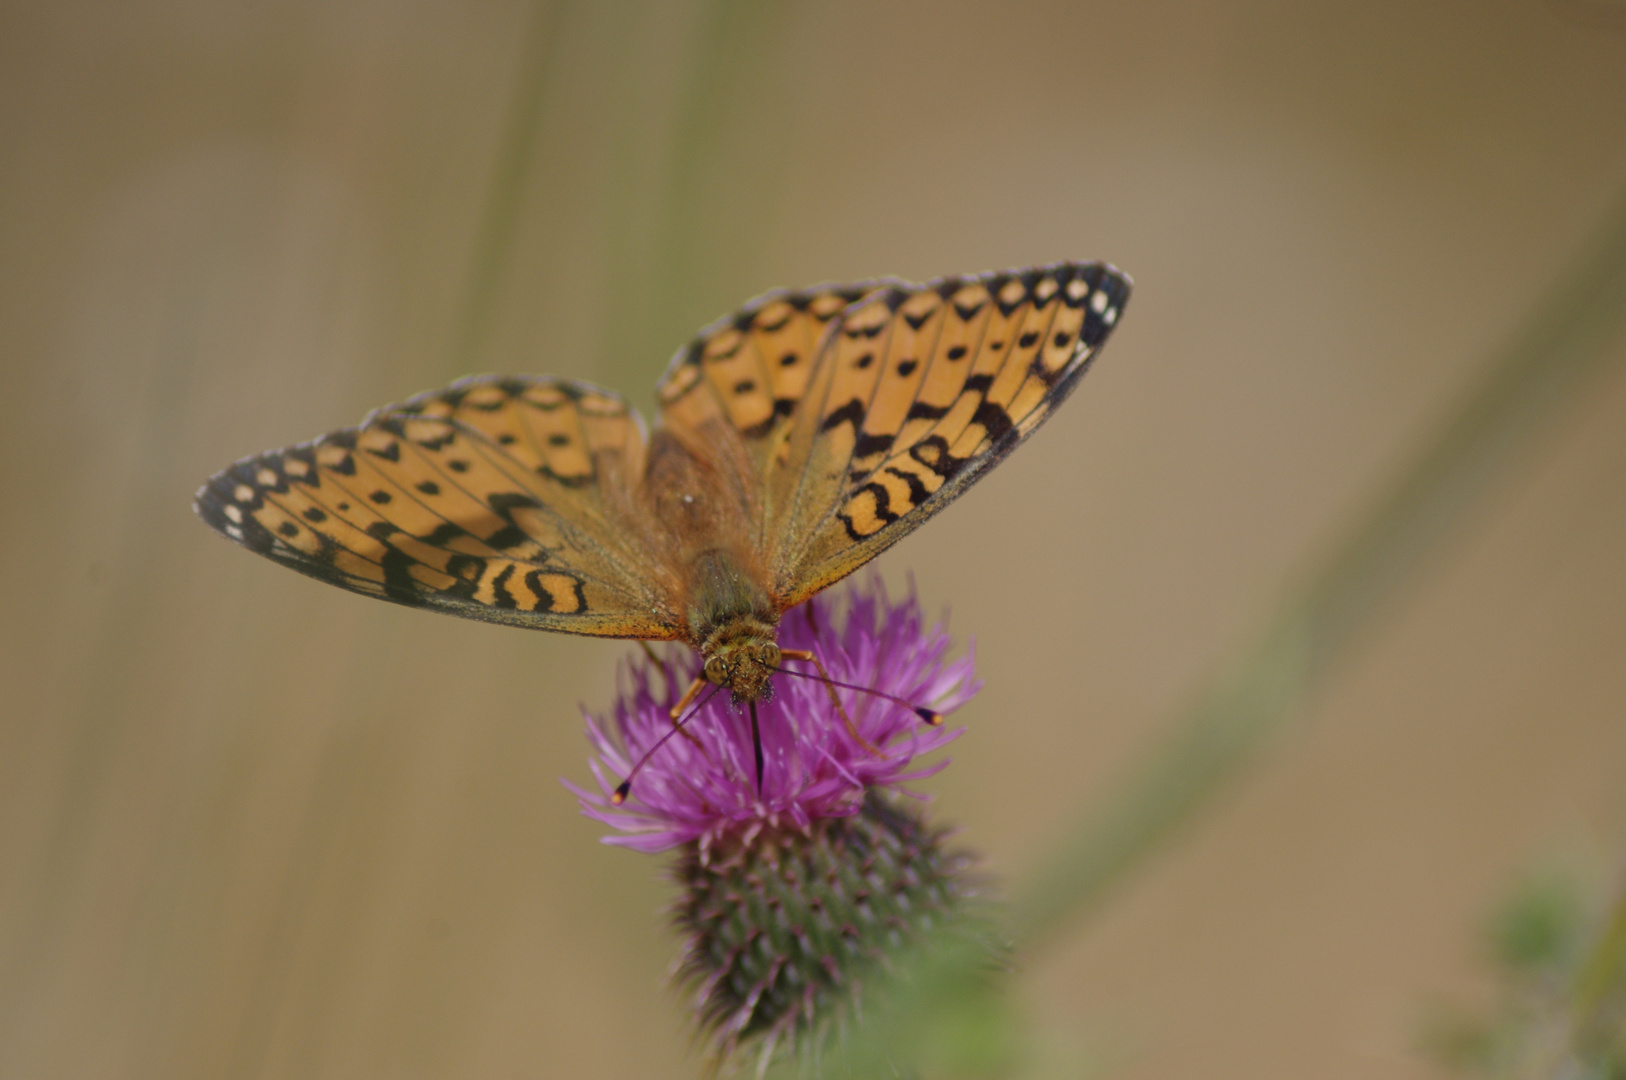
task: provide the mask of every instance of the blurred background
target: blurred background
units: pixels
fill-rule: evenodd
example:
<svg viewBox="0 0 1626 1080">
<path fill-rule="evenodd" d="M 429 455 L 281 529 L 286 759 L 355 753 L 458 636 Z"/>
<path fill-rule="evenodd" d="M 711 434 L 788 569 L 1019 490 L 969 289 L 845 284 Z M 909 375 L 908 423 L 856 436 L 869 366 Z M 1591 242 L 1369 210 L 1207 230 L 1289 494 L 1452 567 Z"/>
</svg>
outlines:
<svg viewBox="0 0 1626 1080">
<path fill-rule="evenodd" d="M 202 478 L 240 457 L 356 422 L 367 410 L 475 371 L 551 372 L 623 388 L 646 410 L 664 360 L 699 326 L 769 287 L 894 274 L 917 278 L 1069 258 L 1110 259 L 1136 277 L 1135 302 L 1081 392 L 1028 446 L 880 565 L 975 643 L 986 690 L 959 716 L 971 729 L 929 791 L 1002 879 L 1034 875 L 1075 817 L 1164 735 L 1172 717 L 1397 475 L 1610 212 L 1626 184 L 1626 5 L 1615 0 L 1146 3 L 333 2 L 10 2 L 0 8 L 0 346 L 7 416 L 0 449 L 0 1076 L 44 1078 L 686 1076 L 699 1069 L 668 974 L 660 861 L 603 846 L 556 778 L 587 778 L 578 709 L 607 705 L 625 646 L 464 622 L 367 601 L 297 576 L 214 537 L 188 507 Z M 1438 1077 L 1417 1042 L 1431 1002 L 1491 993 L 1477 927 L 1521 870 L 1558 852 L 1593 850 L 1612 869 L 1626 826 L 1626 341 L 1443 545 L 1262 758 L 1098 911 L 1025 960 L 1017 982 L 1045 1075 Z"/>
</svg>

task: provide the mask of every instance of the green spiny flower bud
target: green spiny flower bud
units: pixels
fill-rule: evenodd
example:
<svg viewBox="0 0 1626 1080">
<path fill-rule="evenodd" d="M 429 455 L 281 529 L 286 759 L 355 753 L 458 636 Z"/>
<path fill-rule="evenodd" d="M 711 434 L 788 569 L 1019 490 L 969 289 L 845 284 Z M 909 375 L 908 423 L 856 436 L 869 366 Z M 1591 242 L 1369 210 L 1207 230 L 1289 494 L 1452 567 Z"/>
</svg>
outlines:
<svg viewBox="0 0 1626 1080">
<path fill-rule="evenodd" d="M 971 893 L 968 856 L 944 849 L 944 830 L 929 828 L 913 809 L 872 789 L 856 816 L 818 820 L 809 831 L 768 831 L 734 837 L 704 852 L 697 843 L 685 846 L 674 873 L 683 890 L 674 918 L 687 943 L 678 976 L 694 990 L 697 1019 L 726 1055 L 745 1040 L 796 1043 L 849 1016 L 847 1005 L 857 1006 L 866 975 L 885 966 L 889 954 L 920 943 L 960 914 Z"/>
</svg>

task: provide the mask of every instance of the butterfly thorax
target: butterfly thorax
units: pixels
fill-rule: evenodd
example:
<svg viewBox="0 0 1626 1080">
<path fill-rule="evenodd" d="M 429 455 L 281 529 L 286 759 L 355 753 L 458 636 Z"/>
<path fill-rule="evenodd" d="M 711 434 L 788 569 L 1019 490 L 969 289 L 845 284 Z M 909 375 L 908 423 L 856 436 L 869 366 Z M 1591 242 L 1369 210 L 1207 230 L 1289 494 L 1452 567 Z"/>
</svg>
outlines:
<svg viewBox="0 0 1626 1080">
<path fill-rule="evenodd" d="M 703 659 L 706 680 L 730 690 L 736 703 L 768 700 L 772 691 L 770 678 L 781 662 L 781 651 L 776 643 L 778 615 L 764 590 L 726 550 L 716 549 L 700 553 L 693 565 L 693 587 L 688 614 L 690 634 Z"/>
</svg>

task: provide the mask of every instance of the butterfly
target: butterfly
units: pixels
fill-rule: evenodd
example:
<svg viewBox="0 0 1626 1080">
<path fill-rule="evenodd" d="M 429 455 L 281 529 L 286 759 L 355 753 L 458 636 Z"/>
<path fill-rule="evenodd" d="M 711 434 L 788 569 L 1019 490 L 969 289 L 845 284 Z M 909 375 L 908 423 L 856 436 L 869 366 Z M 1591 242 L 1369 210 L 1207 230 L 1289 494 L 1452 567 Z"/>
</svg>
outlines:
<svg viewBox="0 0 1626 1080">
<path fill-rule="evenodd" d="M 193 505 L 206 524 L 248 549 L 314 578 L 381 599 L 487 621 L 586 635 L 688 643 L 703 661 L 684 706 L 708 683 L 730 691 L 736 703 L 764 700 L 784 659 L 818 660 L 779 649 L 775 630 L 783 614 L 872 559 L 945 507 L 1035 430 L 1072 391 L 1120 317 L 1132 283 L 1112 266 L 1092 261 L 943 279 L 920 285 L 890 279 L 767 293 L 704 330 L 674 357 L 657 387 L 661 423 L 651 434 L 621 396 L 589 383 L 543 376 L 477 376 L 372 412 L 359 426 L 240 461 L 206 481 Z"/>
</svg>

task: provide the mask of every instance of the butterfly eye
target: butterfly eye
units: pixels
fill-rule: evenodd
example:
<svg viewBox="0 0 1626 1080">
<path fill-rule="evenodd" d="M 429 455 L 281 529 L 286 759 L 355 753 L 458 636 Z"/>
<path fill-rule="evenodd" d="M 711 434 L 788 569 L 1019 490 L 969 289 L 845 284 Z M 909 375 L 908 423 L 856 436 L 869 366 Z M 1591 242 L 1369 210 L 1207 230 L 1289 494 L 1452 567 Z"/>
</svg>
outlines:
<svg viewBox="0 0 1626 1080">
<path fill-rule="evenodd" d="M 705 678 L 710 682 L 720 685 L 724 685 L 728 679 L 729 671 L 729 666 L 723 657 L 715 655 L 706 660 L 704 667 Z"/>
</svg>

